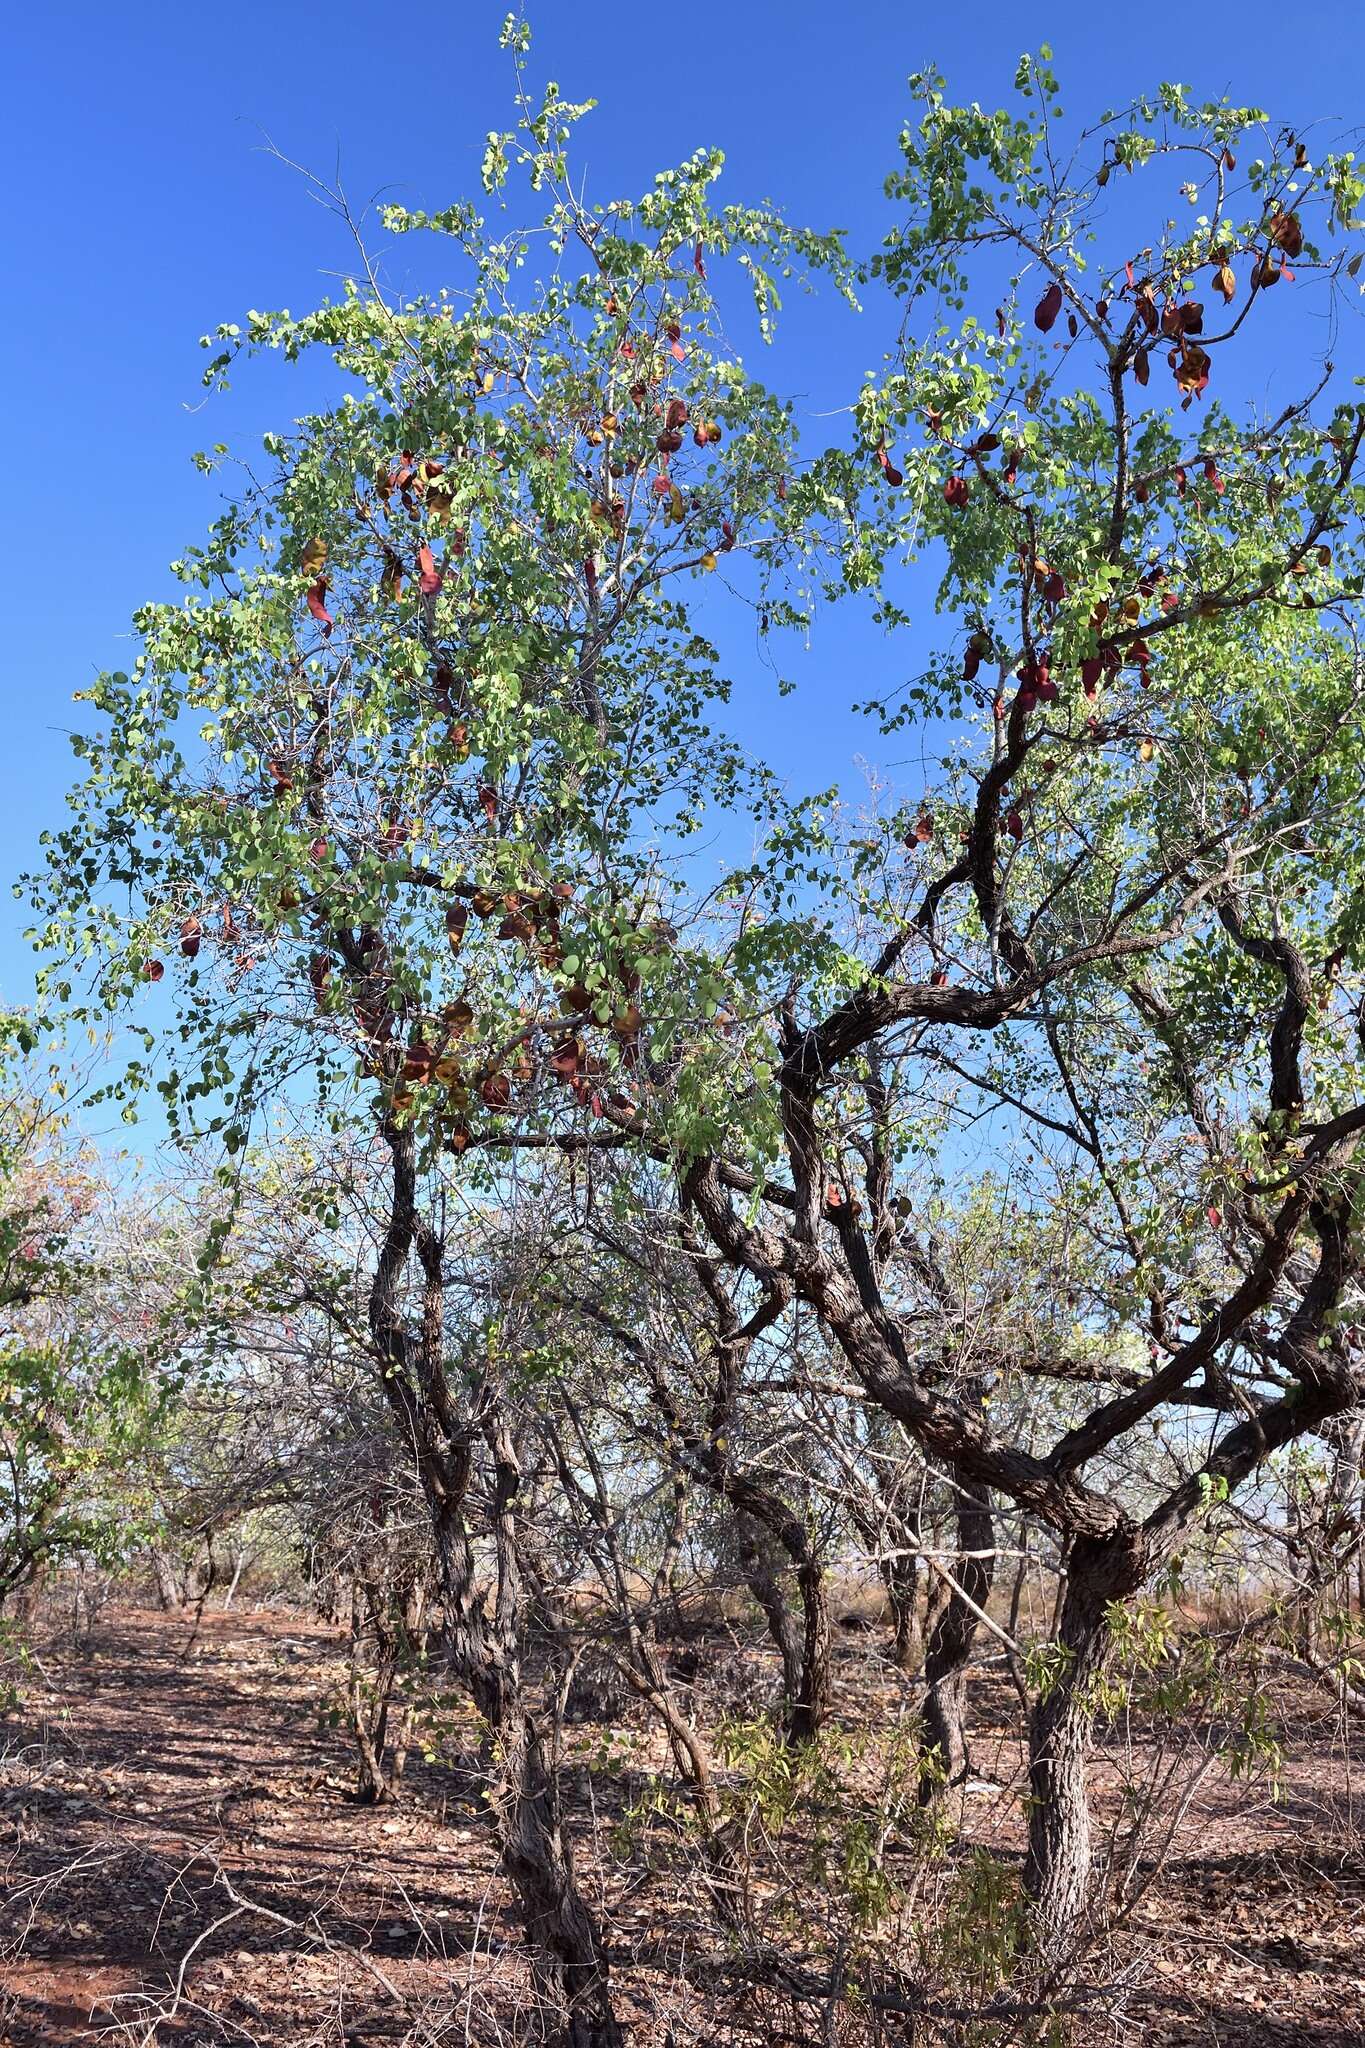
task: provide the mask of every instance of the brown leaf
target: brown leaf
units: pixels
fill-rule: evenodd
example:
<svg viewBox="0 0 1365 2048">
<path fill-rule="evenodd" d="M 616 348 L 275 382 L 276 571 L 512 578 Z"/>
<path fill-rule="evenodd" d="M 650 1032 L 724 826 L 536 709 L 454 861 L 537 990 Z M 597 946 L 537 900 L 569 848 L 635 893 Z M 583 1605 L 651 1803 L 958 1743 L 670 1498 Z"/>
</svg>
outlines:
<svg viewBox="0 0 1365 2048">
<path fill-rule="evenodd" d="M 1269 231 L 1272 242 L 1291 259 L 1297 258 L 1303 250 L 1303 236 L 1301 224 L 1297 214 L 1278 211 L 1271 218 Z"/>
</svg>

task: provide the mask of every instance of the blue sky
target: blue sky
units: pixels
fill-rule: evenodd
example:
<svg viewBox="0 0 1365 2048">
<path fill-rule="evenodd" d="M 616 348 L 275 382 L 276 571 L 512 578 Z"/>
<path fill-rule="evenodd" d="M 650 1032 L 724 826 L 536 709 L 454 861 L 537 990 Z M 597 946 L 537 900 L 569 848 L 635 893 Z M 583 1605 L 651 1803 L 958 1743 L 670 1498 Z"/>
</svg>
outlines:
<svg viewBox="0 0 1365 2048">
<path fill-rule="evenodd" d="M 0 870 L 7 882 L 32 858 L 39 829 L 58 818 L 72 768 L 65 733 L 79 714 L 70 697 L 101 667 L 128 664 L 130 610 L 169 588 L 165 565 L 213 516 L 216 487 L 190 468 L 190 451 L 220 438 L 248 447 L 307 403 L 301 375 L 267 363 L 201 412 L 199 333 L 253 305 L 307 307 L 348 262 L 342 233 L 263 144 L 343 182 L 356 202 L 383 194 L 427 207 L 475 192 L 484 132 L 510 122 L 511 63 L 496 47 L 505 1 L 382 10 L 350 0 L 279 7 L 254 0 L 223 10 L 138 0 L 120 10 L 73 0 L 60 10 L 24 9 L 11 24 L 3 180 L 11 313 L 0 328 L 7 476 L 0 502 L 0 569 L 5 599 Z M 1167 75 L 1298 119 L 1353 124 L 1365 55 L 1365 12 L 1334 0 L 1292 12 L 1254 0 L 1235 8 L 1117 10 L 1088 4 L 954 7 L 760 0 L 695 0 L 690 8 L 642 10 L 548 0 L 533 9 L 532 79 L 557 78 L 569 98 L 597 95 L 602 105 L 579 135 L 593 195 L 632 190 L 703 142 L 725 149 L 729 196 L 777 199 L 795 220 L 848 227 L 865 247 L 886 217 L 880 181 L 894 163 L 909 71 L 937 63 L 957 96 L 995 104 L 1006 96 L 1020 50 L 1052 42 L 1069 112 L 1093 111 Z M 858 739 L 841 706 L 877 685 L 864 663 L 908 673 L 913 657 L 867 642 L 813 648 L 800 696 L 785 709 L 744 648 L 735 650 L 741 731 L 773 750 L 793 778 L 817 783 L 850 764 Z M 831 298 L 794 310 L 768 371 L 811 415 L 847 396 L 891 339 L 885 317 L 854 318 Z M 21 906 L 0 896 L 0 997 L 23 1001 L 31 988 Z"/>
</svg>

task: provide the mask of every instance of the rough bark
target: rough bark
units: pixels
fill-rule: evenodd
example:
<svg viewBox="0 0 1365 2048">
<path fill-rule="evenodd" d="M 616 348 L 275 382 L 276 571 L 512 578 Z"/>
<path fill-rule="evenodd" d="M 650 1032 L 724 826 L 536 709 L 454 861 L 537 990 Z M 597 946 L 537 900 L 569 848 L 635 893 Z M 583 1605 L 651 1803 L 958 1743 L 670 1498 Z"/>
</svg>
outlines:
<svg viewBox="0 0 1365 2048">
<path fill-rule="evenodd" d="M 784 1729 L 791 1742 L 814 1741 L 828 1715 L 831 1684 L 831 1634 L 827 1593 L 821 1560 L 813 1553 L 806 1528 L 777 1497 L 760 1497 L 759 1488 L 745 1487 L 745 1507 L 736 1517 L 741 1559 L 749 1589 L 763 1613 L 783 1666 Z M 780 1580 L 783 1567 L 794 1567 L 801 1610 L 800 1624 L 792 1613 Z"/>
<path fill-rule="evenodd" d="M 760 1609 L 782 1663 L 784 1711 L 789 1717 L 800 1694 L 802 1681 L 802 1634 L 791 1611 L 781 1585 L 781 1571 L 785 1560 L 778 1561 L 776 1545 L 765 1525 L 748 1512 L 737 1514 L 735 1522 L 739 1560 L 749 1592 Z"/>
<path fill-rule="evenodd" d="M 183 1606 L 184 1600 L 173 1560 L 165 1551 L 158 1548 L 152 1551 L 151 1560 L 159 1606 L 163 1612 L 176 1612 Z"/>
<path fill-rule="evenodd" d="M 515 1531 L 515 1504 L 521 1476 L 510 1432 L 499 1416 L 496 1390 L 487 1387 L 477 1421 L 458 1406 L 446 1379 L 444 1353 L 444 1244 L 422 1219 L 417 1203 L 414 1141 L 410 1129 L 389 1125 L 384 1132 L 392 1160 L 391 1211 L 374 1273 L 369 1306 L 370 1329 L 388 1397 L 415 1451 L 432 1524 L 445 1617 L 445 1646 L 451 1671 L 467 1688 L 490 1733 L 488 1803 L 500 1859 L 518 1900 L 547 2038 L 569 2048 L 620 2048 L 622 2037 L 613 2013 L 605 1945 L 576 1881 L 571 1842 L 565 1826 L 553 1727 L 547 1736 L 522 1675 L 520 1653 L 526 1618 Z M 465 1512 L 475 1450 L 481 1438 L 491 1455 L 495 1474 L 492 1526 L 497 1562 L 497 1586 L 490 1616 L 476 1587 L 474 1552 Z M 405 1277 L 414 1251 L 423 1277 L 420 1327 L 412 1329 L 403 1310 Z"/>
<path fill-rule="evenodd" d="M 1094 1713 L 1095 1689 L 1111 1647 L 1110 1604 L 1129 1598 L 1143 1582 L 1147 1568 L 1140 1539 L 1131 1534 L 1104 1542 L 1078 1538 L 1072 1545 L 1057 1637 L 1058 1667 L 1036 1701 L 1030 1727 L 1028 1839 L 1024 1874 L 1025 1890 L 1033 1904 L 1040 1949 L 1051 1961 L 1061 1961 L 1084 1925 L 1095 1895 L 1086 1759 Z"/>
<path fill-rule="evenodd" d="M 956 1590 L 950 1588 L 930 1634 L 924 1663 L 925 1693 L 922 1709 L 925 1759 L 933 1764 L 921 1780 L 920 1799 L 926 1804 L 941 1785 L 959 1785 L 971 1772 L 964 1714 L 965 1676 L 978 1631 L 978 1616 Z M 993 1548 L 994 1530 L 990 1489 L 976 1483 L 963 1482 L 957 1496 L 958 1557 L 954 1574 L 960 1588 L 978 1606 L 984 1606 L 992 1584 L 993 1558 L 976 1554 Z"/>
<path fill-rule="evenodd" d="M 924 1652 L 924 1643 L 919 1614 L 919 1561 L 915 1556 L 899 1556 L 879 1560 L 878 1568 L 891 1612 L 892 1634 L 890 1661 L 902 1671 L 913 1672 L 920 1668 Z"/>
</svg>

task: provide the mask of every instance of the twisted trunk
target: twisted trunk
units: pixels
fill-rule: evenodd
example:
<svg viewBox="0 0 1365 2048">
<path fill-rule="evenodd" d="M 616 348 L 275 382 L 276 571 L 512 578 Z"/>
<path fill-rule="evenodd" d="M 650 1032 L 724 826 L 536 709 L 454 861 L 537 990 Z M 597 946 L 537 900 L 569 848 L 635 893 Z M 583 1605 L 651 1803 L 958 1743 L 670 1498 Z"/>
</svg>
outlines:
<svg viewBox="0 0 1365 2048">
<path fill-rule="evenodd" d="M 516 1894 L 548 2038 L 566 2048 L 621 2048 L 622 2036 L 614 2016 L 605 1945 L 578 1886 L 562 1801 L 553 1713 L 548 1733 L 528 1694 L 519 1661 L 526 1608 L 516 1543 L 515 1506 L 521 1475 L 510 1433 L 501 1419 L 496 1391 L 486 1386 L 478 1424 L 459 1410 L 446 1379 L 444 1357 L 444 1245 L 417 1212 L 414 1142 L 410 1129 L 385 1127 L 393 1168 L 390 1218 L 375 1270 L 369 1306 L 372 1339 L 383 1368 L 383 1387 L 414 1450 L 430 1514 L 446 1620 L 445 1645 L 451 1671 L 467 1688 L 489 1731 L 488 1806 L 502 1866 Z M 476 1443 L 481 1437 L 491 1454 L 495 1476 L 492 1529 L 496 1550 L 497 1582 L 490 1615 L 475 1584 L 475 1557 L 465 1511 Z M 403 1282 L 414 1250 L 422 1272 L 421 1328 L 410 1330 L 403 1309 Z"/>
</svg>

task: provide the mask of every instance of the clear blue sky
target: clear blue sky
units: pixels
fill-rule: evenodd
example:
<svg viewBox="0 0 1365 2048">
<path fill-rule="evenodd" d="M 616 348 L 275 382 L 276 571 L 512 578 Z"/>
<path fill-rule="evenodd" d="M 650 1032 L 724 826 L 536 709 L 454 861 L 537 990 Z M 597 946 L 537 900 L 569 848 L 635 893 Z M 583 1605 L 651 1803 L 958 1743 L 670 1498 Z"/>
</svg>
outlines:
<svg viewBox="0 0 1365 2048">
<path fill-rule="evenodd" d="M 5 416 L 0 558 L 5 604 L 0 872 L 7 882 L 31 859 L 38 831 L 57 817 L 72 768 L 64 734 L 80 710 L 70 700 L 98 668 L 128 663 L 128 613 L 169 586 L 164 566 L 213 514 L 216 487 L 190 469 L 189 452 L 219 438 L 250 446 L 306 403 L 300 375 L 268 364 L 200 414 L 198 334 L 251 305 L 307 307 L 348 260 L 340 232 L 262 146 L 264 138 L 364 200 L 378 192 L 427 207 L 475 192 L 484 132 L 509 124 L 510 63 L 496 46 L 505 0 L 384 8 L 349 0 L 216 8 L 142 0 L 118 8 L 71 0 L 61 8 L 19 8 L 7 36 L 6 131 L 1 142 L 10 313 L 0 327 Z M 555 76 L 569 97 L 597 96 L 602 106 L 580 133 L 594 195 L 630 190 L 703 142 L 725 149 L 732 197 L 777 199 L 795 220 L 848 227 L 865 246 L 884 217 L 880 181 L 894 163 L 909 71 L 936 62 L 958 96 L 996 104 L 1006 94 L 1020 50 L 1052 42 L 1069 112 L 1093 111 L 1165 76 L 1270 108 L 1287 119 L 1355 124 L 1365 61 L 1365 11 L 1342 2 L 1150 10 L 1087 4 L 919 6 L 862 0 L 694 0 L 690 7 L 648 9 L 548 0 L 533 9 L 532 79 Z M 832 302 L 800 310 L 785 332 L 770 375 L 815 411 L 848 392 L 889 341 L 885 320 L 857 322 Z M 785 721 L 778 754 L 796 777 L 815 780 L 848 763 L 856 740 L 846 720 L 814 714 L 868 690 L 873 678 L 849 671 L 846 648 L 809 657 L 828 685 Z M 0 996 L 24 1001 L 31 987 L 21 908 L 0 896 Z M 769 682 L 754 673 L 747 717 L 756 742 L 779 706 Z"/>
</svg>

